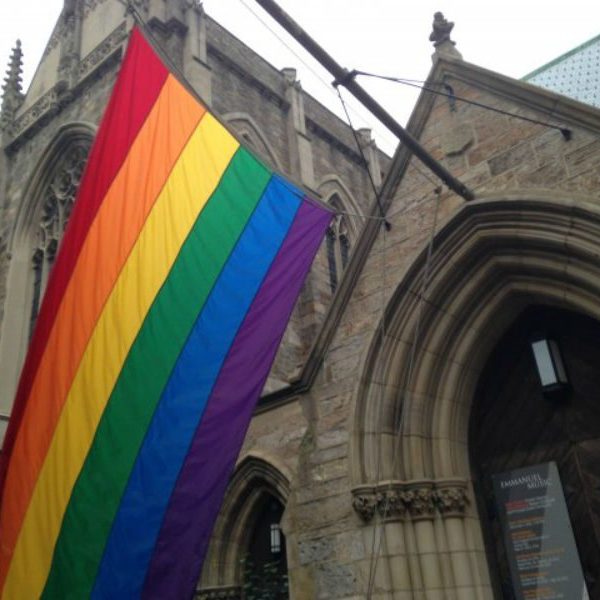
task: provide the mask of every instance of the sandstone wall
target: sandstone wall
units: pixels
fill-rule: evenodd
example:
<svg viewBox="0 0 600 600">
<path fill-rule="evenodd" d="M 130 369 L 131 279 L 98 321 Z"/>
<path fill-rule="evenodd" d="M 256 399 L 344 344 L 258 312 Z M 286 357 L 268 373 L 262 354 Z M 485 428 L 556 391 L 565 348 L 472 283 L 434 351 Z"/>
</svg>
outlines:
<svg viewBox="0 0 600 600">
<path fill-rule="evenodd" d="M 436 233 L 458 216 L 465 201 L 445 188 L 441 193 L 436 217 L 437 193 L 424 167 L 399 151 L 391 171 L 401 178 L 388 209 L 391 232 L 379 231 L 310 392 L 287 405 L 254 417 L 243 453 L 257 453 L 285 463 L 286 469 L 294 474 L 287 514 L 290 569 L 295 598 L 365 598 L 371 573 L 375 598 L 425 598 L 465 598 L 491 598 L 486 559 L 468 479 L 457 488 L 441 489 L 435 481 L 422 483 L 433 486 L 429 505 L 418 510 L 414 503 L 395 508 L 383 529 L 376 516 L 375 496 L 354 494 L 358 512 L 352 509 L 354 487 L 396 479 L 393 490 L 413 489 L 407 463 L 414 465 L 413 473 L 430 470 L 419 453 L 411 457 L 410 447 L 398 442 L 392 422 L 375 432 L 360 420 L 367 355 L 378 335 L 383 311 L 398 286 L 426 248 L 436 221 Z M 489 196 L 517 199 L 534 192 L 541 198 L 582 208 L 600 205 L 600 146 L 598 142 L 599 115 L 591 109 L 514 82 L 454 63 L 439 66 L 433 76 L 450 83 L 458 96 L 531 118 L 570 128 L 573 139 L 566 141 L 559 131 L 458 102 L 454 111 L 447 99 L 423 95 L 410 123 L 424 147 L 473 190 L 481 203 Z M 375 574 L 371 558 L 385 529 Z M 427 409 L 416 400 L 412 409 L 416 414 Z M 433 565 L 439 559 L 441 567 L 436 575 Z M 375 465 L 377 452 L 381 452 L 381 465 Z M 400 397 L 401 390 L 385 392 Z M 397 339 L 398 349 L 408 343 Z M 393 454 L 401 453 L 396 465 Z M 419 288 L 407 292 L 417 296 Z"/>
</svg>

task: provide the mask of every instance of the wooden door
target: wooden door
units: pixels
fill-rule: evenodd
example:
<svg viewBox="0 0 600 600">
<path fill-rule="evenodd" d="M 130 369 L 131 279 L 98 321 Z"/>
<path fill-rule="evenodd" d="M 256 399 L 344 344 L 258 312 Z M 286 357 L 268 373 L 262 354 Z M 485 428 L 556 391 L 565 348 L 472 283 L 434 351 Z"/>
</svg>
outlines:
<svg viewBox="0 0 600 600">
<path fill-rule="evenodd" d="M 470 454 L 489 563 L 497 596 L 509 599 L 513 597 L 508 564 L 492 492 L 491 475 L 518 468 L 553 461 L 557 463 L 584 573 L 591 598 L 600 599 L 600 323 L 586 317 L 565 311 L 543 307 L 531 307 L 520 316 L 498 344 L 482 374 L 472 412 L 470 426 Z M 534 363 L 530 343 L 533 333 L 542 331 L 558 341 L 567 369 L 571 387 L 565 399 L 558 401 L 543 396 Z"/>
</svg>

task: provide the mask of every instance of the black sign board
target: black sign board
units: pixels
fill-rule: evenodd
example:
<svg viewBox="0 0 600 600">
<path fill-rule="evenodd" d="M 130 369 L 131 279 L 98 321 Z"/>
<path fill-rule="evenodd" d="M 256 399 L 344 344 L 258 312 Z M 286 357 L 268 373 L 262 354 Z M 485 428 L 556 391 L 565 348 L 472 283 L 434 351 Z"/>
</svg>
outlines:
<svg viewBox="0 0 600 600">
<path fill-rule="evenodd" d="M 494 490 L 504 534 L 515 596 L 519 600 L 588 600 L 588 595 L 556 463 L 552 462 L 493 475 Z"/>
</svg>

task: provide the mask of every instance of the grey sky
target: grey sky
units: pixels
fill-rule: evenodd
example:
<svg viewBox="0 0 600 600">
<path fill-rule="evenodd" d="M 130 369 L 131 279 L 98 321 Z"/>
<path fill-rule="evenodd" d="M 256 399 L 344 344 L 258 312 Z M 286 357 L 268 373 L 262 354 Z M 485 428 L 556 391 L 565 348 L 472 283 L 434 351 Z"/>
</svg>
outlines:
<svg viewBox="0 0 600 600">
<path fill-rule="evenodd" d="M 500 2 L 465 0 L 423 0 L 411 3 L 387 0 L 280 0 L 280 4 L 340 62 L 347 67 L 412 79 L 425 79 L 431 64 L 432 45 L 428 40 L 433 13 L 440 9 L 455 25 L 453 37 L 465 60 L 516 77 L 520 77 L 600 33 L 600 6 L 596 0 L 572 0 L 556 3 L 527 0 L 504 0 Z M 204 5 L 208 13 L 279 68 L 295 66 L 304 88 L 340 114 L 339 101 L 326 84 L 332 78 L 323 71 L 251 0 L 205 0 Z M 0 62 L 6 65 L 11 47 L 18 36 L 22 39 L 25 58 L 25 82 L 29 81 L 62 6 L 62 0 L 0 0 Z M 360 80 L 364 85 L 402 121 L 406 121 L 415 100 L 415 92 L 397 84 Z M 393 146 L 393 137 L 369 115 L 355 108 L 361 115 L 353 114 L 356 126 L 370 126 L 376 131 L 380 143 L 389 152 Z M 303 58 L 295 57 L 247 8 L 255 13 L 292 48 Z"/>
</svg>

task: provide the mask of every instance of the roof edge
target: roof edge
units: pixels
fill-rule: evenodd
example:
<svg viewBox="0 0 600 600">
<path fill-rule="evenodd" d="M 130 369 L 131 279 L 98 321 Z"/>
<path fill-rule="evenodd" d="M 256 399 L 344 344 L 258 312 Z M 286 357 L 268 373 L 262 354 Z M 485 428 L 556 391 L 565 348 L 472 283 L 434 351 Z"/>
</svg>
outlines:
<svg viewBox="0 0 600 600">
<path fill-rule="evenodd" d="M 532 110 L 545 114 L 547 118 L 555 122 L 562 122 L 589 130 L 600 135 L 600 109 L 529 82 L 507 76 L 474 64 L 444 56 L 437 59 L 430 72 L 425 85 L 438 81 L 445 76 L 450 76 L 482 90 L 508 98 L 514 102 Z M 413 114 L 418 111 L 418 106 L 421 101 L 423 92 L 417 101 Z"/>
<path fill-rule="evenodd" d="M 539 67 L 533 71 L 521 77 L 520 79 L 526 81 L 535 76 L 547 70 L 575 54 L 597 42 L 600 41 L 600 34 L 564 53 L 547 63 Z"/>
</svg>

